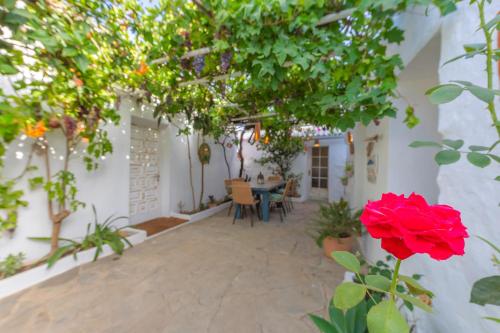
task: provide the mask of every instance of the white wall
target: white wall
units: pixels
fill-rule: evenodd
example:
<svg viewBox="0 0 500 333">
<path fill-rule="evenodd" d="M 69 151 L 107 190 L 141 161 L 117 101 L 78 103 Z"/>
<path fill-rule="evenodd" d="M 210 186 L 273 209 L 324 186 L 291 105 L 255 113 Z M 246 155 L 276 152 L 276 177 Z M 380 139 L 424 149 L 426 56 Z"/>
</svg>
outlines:
<svg viewBox="0 0 500 333">
<path fill-rule="evenodd" d="M 63 223 L 61 237 L 73 238 L 82 237 L 86 231 L 87 223 L 93 222 L 93 216 L 91 204 L 95 204 L 99 217 L 101 221 L 113 214 L 117 216 L 128 216 L 129 167 L 128 160 L 130 141 L 130 119 L 129 112 L 131 105 L 130 100 L 126 99 L 121 103 L 120 112 L 122 118 L 118 127 L 110 125 L 107 130 L 114 147 L 114 153 L 101 160 L 97 171 L 88 173 L 81 161 L 81 147 L 79 154 L 72 157 L 70 166 L 76 177 L 79 190 L 77 198 L 86 203 L 87 207 L 68 217 Z M 27 237 L 40 236 L 50 236 L 51 230 L 51 223 L 48 217 L 46 193 L 41 189 L 34 191 L 30 191 L 27 186 L 26 179 L 46 171 L 39 156 L 35 156 L 33 162 L 39 169 L 23 179 L 19 186 L 26 192 L 24 199 L 29 202 L 28 208 L 21 208 L 19 212 L 18 226 L 11 239 L 6 232 L 0 239 L 0 259 L 11 253 L 24 252 L 28 260 L 40 258 L 49 251 L 50 245 L 30 240 Z M 31 139 L 22 140 L 18 139 L 10 145 L 5 158 L 5 176 L 9 178 L 17 176 L 26 163 Z M 51 142 L 55 142 L 55 154 L 52 155 L 53 173 L 57 171 L 56 166 L 63 162 L 59 160 L 61 153 L 62 136 L 51 135 Z M 18 151 L 24 155 L 22 159 L 15 158 Z M 120 221 L 123 226 L 127 221 Z"/>
<path fill-rule="evenodd" d="M 450 205 L 461 211 L 463 223 L 468 227 L 470 235 L 484 235 L 496 244 L 500 244 L 500 229 L 498 225 L 500 193 L 498 185 L 493 179 L 500 173 L 500 168 L 494 163 L 484 170 L 472 166 L 463 159 L 459 163 L 438 168 L 433 161 L 435 150 L 406 148 L 409 142 L 418 139 L 437 140 L 441 137 L 453 139 L 462 138 L 467 144 L 490 145 L 497 140 L 484 104 L 468 94 L 464 94 L 455 101 L 437 108 L 428 104 L 424 95 L 426 88 L 453 80 L 468 80 L 485 87 L 484 58 L 478 56 L 472 60 L 465 60 L 441 67 L 446 60 L 463 53 L 462 44 L 484 41 L 480 32 L 475 32 L 479 24 L 476 10 L 462 2 L 459 11 L 440 20 L 441 32 L 417 55 L 413 55 L 408 50 L 420 50 L 412 45 L 421 45 L 422 40 L 430 40 L 429 33 L 436 30 L 435 17 L 430 17 L 428 26 L 427 17 L 421 16 L 419 24 L 410 23 L 403 60 L 413 60 L 401 74 L 398 90 L 416 109 L 417 115 L 423 123 L 412 130 L 407 130 L 402 122 L 407 101 L 397 99 L 396 104 L 400 109 L 397 119 L 385 119 L 379 126 L 357 127 L 354 134 L 356 146 L 354 194 L 351 200 L 361 207 L 369 199 L 378 199 L 383 192 L 393 191 L 398 193 L 421 192 L 430 201 Z M 499 316 L 498 307 L 488 306 L 482 307 L 468 303 L 473 282 L 488 275 L 499 274 L 490 261 L 492 250 L 473 237 L 466 241 L 466 254 L 462 257 L 455 256 L 445 261 L 438 262 L 425 255 L 417 255 L 405 261 L 402 267 L 403 273 L 424 273 L 422 283 L 435 292 L 434 313 L 430 315 L 419 313 L 419 332 L 479 332 L 495 332 L 499 325 L 481 318 L 487 316 Z M 373 184 L 366 182 L 366 143 L 362 140 L 376 133 L 384 137 L 376 146 L 379 156 L 379 182 Z M 363 244 L 365 254 L 373 261 L 385 255 L 378 242 L 365 237 Z M 487 10 L 487 20 L 491 19 L 498 9 L 492 3 Z M 498 89 L 497 74 L 494 85 Z"/>
<path fill-rule="evenodd" d="M 438 166 L 432 157 L 437 150 L 421 148 L 417 149 L 407 147 L 412 141 L 419 140 L 441 141 L 441 138 L 437 130 L 438 122 L 438 108 L 430 103 L 425 95 L 425 91 L 439 83 L 437 72 L 438 71 L 441 40 L 438 33 L 413 60 L 399 76 L 398 91 L 402 96 L 394 102 L 400 111 L 396 114 L 398 118 L 389 120 L 389 139 L 388 144 L 389 158 L 388 163 L 389 167 L 387 187 L 394 192 L 408 195 L 414 192 L 421 194 L 431 203 L 437 203 L 439 190 L 437 183 Z M 415 114 L 420 120 L 420 124 L 411 130 L 403 122 L 405 115 L 405 110 L 408 105 L 414 106 Z"/>
<path fill-rule="evenodd" d="M 78 211 L 63 222 L 61 237 L 70 238 L 80 238 L 85 235 L 87 223 L 93 221 L 91 204 L 94 203 L 101 221 L 110 215 L 129 216 L 129 173 L 131 116 L 140 117 L 139 124 L 156 128 L 156 122 L 152 120 L 151 108 L 137 105 L 134 99 L 123 98 L 120 108 L 121 119 L 119 126 L 108 125 L 108 134 L 113 144 L 114 153 L 101 160 L 98 170 L 94 172 L 87 172 L 81 161 L 81 152 L 73 157 L 70 163 L 71 169 L 75 174 L 79 191 L 77 198 L 83 202 L 87 203 L 87 207 Z M 182 200 L 186 205 L 185 209 L 191 209 L 191 200 L 188 169 L 188 160 L 184 137 L 177 137 L 177 129 L 171 125 L 160 128 L 160 186 L 161 216 L 169 216 L 178 210 L 177 203 Z M 19 185 L 26 193 L 24 199 L 29 202 L 29 207 L 20 209 L 18 227 L 11 238 L 6 232 L 0 239 L 0 260 L 10 253 L 24 252 L 29 260 L 40 258 L 49 251 L 49 244 L 33 241 L 27 237 L 38 236 L 50 236 L 51 226 L 47 211 L 46 194 L 43 190 L 29 191 L 26 182 L 27 176 Z M 212 152 L 211 163 L 205 166 L 205 193 L 203 201 L 208 203 L 208 195 L 213 194 L 218 199 L 223 198 L 226 193 L 223 181 L 227 176 L 227 171 L 220 146 L 213 143 L 213 139 L 206 138 L 206 142 L 210 144 Z M 8 178 L 17 176 L 26 163 L 30 139 L 18 140 L 10 145 L 5 158 L 4 176 Z M 190 137 L 192 147 L 193 175 L 196 202 L 199 203 L 201 168 L 197 155 L 198 139 L 196 134 Z M 55 153 L 52 158 L 53 164 L 53 173 L 57 172 L 56 165 L 61 165 L 60 156 L 62 137 L 55 137 L 50 143 L 54 143 Z M 30 177 L 44 171 L 40 158 L 36 156 L 33 163 L 41 169 L 32 173 Z M 234 149 L 228 149 L 229 160 L 234 156 Z M 117 226 L 130 224 L 127 220 L 122 220 Z M 20 153 L 24 154 L 20 160 L 15 157 Z"/>
<path fill-rule="evenodd" d="M 168 153 L 170 186 L 171 190 L 169 200 L 170 212 L 177 212 L 180 200 L 184 203 L 184 209 L 189 210 L 192 208 L 192 199 L 189 178 L 189 163 L 186 136 L 177 136 L 178 131 L 175 127 L 169 126 L 165 131 L 165 135 L 166 139 L 169 143 Z M 224 160 L 222 147 L 214 142 L 214 138 L 205 138 L 205 142 L 209 144 L 211 149 L 211 156 L 210 163 L 205 165 L 204 176 L 205 185 L 203 202 L 207 204 L 209 195 L 214 195 L 216 199 L 221 199 L 227 194 L 224 184 L 224 179 L 230 178 Z M 190 135 L 190 144 L 192 164 L 193 181 L 195 192 L 195 199 L 198 206 L 199 198 L 201 187 L 201 164 L 198 158 L 198 147 L 202 142 L 202 138 L 197 135 Z M 228 161 L 232 161 L 235 154 L 235 148 L 227 149 Z M 238 171 L 232 171 L 233 174 Z"/>
<path fill-rule="evenodd" d="M 430 317 L 429 327 L 436 331 L 463 332 L 497 332 L 499 325 L 481 318 L 490 315 L 500 316 L 499 308 L 491 306 L 482 307 L 468 303 L 470 290 L 474 281 L 489 275 L 498 274 L 498 270 L 493 268 L 490 258 L 493 251 L 472 235 L 481 235 L 498 245 L 500 241 L 500 229 L 498 224 L 500 213 L 500 188 L 498 182 L 492 181 L 500 172 L 500 166 L 494 163 L 484 170 L 477 168 L 463 160 L 456 164 L 439 169 L 438 184 L 440 189 L 439 202 L 449 204 L 461 211 L 463 223 L 467 226 L 472 237 L 466 243 L 465 255 L 442 263 L 428 261 L 427 267 L 435 269 L 427 275 L 440 296 L 436 300 L 435 305 L 439 316 Z M 446 138 L 463 138 L 467 144 L 490 145 L 498 139 L 491 125 L 491 121 L 483 103 L 466 93 L 453 102 L 439 107 L 439 132 Z M 484 37 L 477 29 L 479 22 L 476 9 L 462 3 L 458 12 L 445 19 L 442 26 L 441 64 L 452 57 L 463 53 L 462 44 L 484 42 Z M 482 86 L 486 86 L 484 57 L 477 57 L 472 59 L 459 61 L 439 68 L 440 81 L 444 83 L 453 80 L 467 80 Z M 498 1 L 494 1 L 486 7 L 486 21 L 491 20 L 498 11 Z M 495 73 L 494 87 L 498 89 L 498 73 Z M 496 101 L 497 115 L 500 109 L 499 97 Z M 500 154 L 500 148 L 495 153 Z"/>
</svg>

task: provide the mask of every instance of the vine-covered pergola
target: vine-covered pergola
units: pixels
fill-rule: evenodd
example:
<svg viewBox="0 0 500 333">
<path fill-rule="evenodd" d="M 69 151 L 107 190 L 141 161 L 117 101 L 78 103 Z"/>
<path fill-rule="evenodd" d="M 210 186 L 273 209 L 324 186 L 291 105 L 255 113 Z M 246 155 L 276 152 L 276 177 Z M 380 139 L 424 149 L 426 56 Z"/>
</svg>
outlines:
<svg viewBox="0 0 500 333">
<path fill-rule="evenodd" d="M 394 15 L 416 4 L 438 6 L 443 14 L 455 9 L 454 0 L 409 0 L 283 1 L 161 0 L 154 6 L 142 7 L 137 0 L 50 0 L 26 1 L 4 0 L 0 5 L 1 36 L 0 41 L 0 74 L 7 77 L 8 87 L 0 92 L 0 156 L 4 155 L 6 146 L 21 135 L 30 140 L 32 150 L 25 169 L 15 179 L 0 178 L 0 209 L 7 213 L 0 216 L 0 230 L 14 229 L 17 221 L 17 208 L 27 204 L 22 198 L 24 193 L 16 188 L 16 181 L 29 172 L 31 188 L 41 187 L 47 192 L 49 217 L 53 223 L 52 252 L 56 251 L 62 222 L 83 204 L 77 200 L 76 178 L 71 171 L 70 157 L 81 155 L 89 171 L 96 168 L 99 160 L 114 149 L 102 125 L 119 122 L 118 107 L 121 96 L 128 93 L 140 102 L 154 105 L 154 117 L 161 121 L 172 121 L 182 115 L 188 126 L 178 128 L 183 135 L 193 131 L 219 138 L 241 119 L 261 119 L 263 129 L 305 123 L 343 130 L 396 114 L 390 98 L 396 96 L 396 71 L 403 66 L 398 55 L 387 56 L 387 44 L 402 42 L 404 33 L 393 22 Z M 58 170 L 51 164 L 52 141 L 57 136 L 49 132 L 55 132 L 64 138 L 63 167 Z M 44 160 L 44 170 L 35 171 L 30 158 L 38 155 Z"/>
</svg>

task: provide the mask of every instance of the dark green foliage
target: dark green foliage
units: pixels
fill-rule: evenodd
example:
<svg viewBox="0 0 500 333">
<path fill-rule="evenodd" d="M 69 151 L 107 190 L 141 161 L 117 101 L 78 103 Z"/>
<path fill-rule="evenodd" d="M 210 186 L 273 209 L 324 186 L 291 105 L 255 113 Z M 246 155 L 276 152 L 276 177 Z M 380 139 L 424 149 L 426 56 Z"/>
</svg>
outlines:
<svg viewBox="0 0 500 333">
<path fill-rule="evenodd" d="M 301 138 L 291 136 L 289 130 L 279 129 L 281 130 L 269 131 L 270 140 L 267 144 L 261 141 L 258 144 L 257 148 L 264 153 L 263 157 L 255 161 L 262 165 L 266 165 L 270 164 L 275 165 L 279 168 L 280 173 L 284 179 L 287 179 L 292 166 L 292 164 L 295 159 L 304 149 L 304 144 Z"/>
<path fill-rule="evenodd" d="M 361 229 L 361 224 L 359 218 L 362 210 L 354 211 L 349 207 L 349 203 L 342 198 L 340 201 L 320 206 L 320 211 L 311 228 L 310 234 L 314 237 L 318 246 L 322 248 L 322 240 L 327 237 L 341 238 L 359 234 Z"/>
<path fill-rule="evenodd" d="M 94 217 L 95 219 L 93 223 L 88 223 L 86 235 L 81 242 L 74 240 L 63 238 L 59 238 L 60 242 L 63 243 L 47 260 L 48 267 L 52 266 L 62 257 L 72 254 L 76 257 L 77 253 L 88 249 L 95 248 L 94 262 L 103 251 L 105 245 L 109 245 L 112 250 L 117 254 L 121 255 L 123 252 L 126 244 L 132 247 L 132 245 L 122 233 L 121 229 L 114 227 L 113 225 L 116 221 L 128 218 L 123 216 L 119 217 L 109 216 L 103 223 L 99 223 L 95 207 L 93 206 Z M 32 237 L 31 240 L 46 241 L 50 242 L 50 238 L 46 237 Z M 93 225 L 93 232 L 91 230 Z"/>
<path fill-rule="evenodd" d="M 21 253 L 15 254 L 17 255 L 9 254 L 4 260 L 0 261 L 0 278 L 5 278 L 13 275 L 17 273 L 22 267 L 25 256 L 24 254 L 20 252 Z"/>
<path fill-rule="evenodd" d="M 309 316 L 321 333 L 366 333 L 367 331 L 366 319 L 368 311 L 373 304 L 368 301 L 364 300 L 354 307 L 344 312 L 342 310 L 335 307 L 332 300 L 329 305 L 329 316 L 328 320 L 311 314 Z"/>
</svg>

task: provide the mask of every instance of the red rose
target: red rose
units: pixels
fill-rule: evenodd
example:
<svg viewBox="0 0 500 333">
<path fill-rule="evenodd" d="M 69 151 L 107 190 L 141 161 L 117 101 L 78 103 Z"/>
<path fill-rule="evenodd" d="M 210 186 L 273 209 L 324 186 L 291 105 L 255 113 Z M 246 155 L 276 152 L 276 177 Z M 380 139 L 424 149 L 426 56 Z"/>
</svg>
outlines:
<svg viewBox="0 0 500 333">
<path fill-rule="evenodd" d="M 467 231 L 461 222 L 460 212 L 447 205 L 428 205 L 423 197 L 413 193 L 407 198 L 403 195 L 398 196 L 392 193 L 382 194 L 381 200 L 368 202 L 360 218 L 365 227 L 372 237 L 382 240 L 381 246 L 396 257 L 402 260 L 407 258 L 416 253 L 427 253 L 433 258 L 439 260 L 448 259 L 451 255 L 464 255 L 464 238 L 468 237 Z"/>
</svg>

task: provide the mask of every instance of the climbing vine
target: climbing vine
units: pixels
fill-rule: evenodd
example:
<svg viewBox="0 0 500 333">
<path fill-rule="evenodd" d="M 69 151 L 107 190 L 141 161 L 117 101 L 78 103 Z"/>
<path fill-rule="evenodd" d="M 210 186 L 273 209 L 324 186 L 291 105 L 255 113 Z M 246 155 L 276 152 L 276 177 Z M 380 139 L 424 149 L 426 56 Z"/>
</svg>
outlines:
<svg viewBox="0 0 500 333">
<path fill-rule="evenodd" d="M 0 153 L 5 154 L 5 145 L 10 143 L 22 133 L 22 139 L 31 146 L 35 154 L 43 161 L 40 176 L 32 176 L 30 183 L 32 189 L 41 186 L 47 193 L 48 214 L 52 224 L 51 253 L 57 249 L 62 222 L 73 212 L 85 205 L 77 199 L 77 179 L 71 170 L 70 159 L 81 155 L 88 171 L 98 168 L 97 160 L 112 152 L 112 145 L 103 126 L 108 123 L 118 124 L 119 118 L 116 108 L 117 96 L 114 85 L 121 82 L 123 73 L 133 71 L 126 66 L 132 61 L 127 52 L 119 46 L 127 44 L 129 31 L 125 25 L 133 8 L 128 6 L 134 2 L 110 1 L 41 1 L 31 2 L 3 1 L 0 13 L 0 21 L 2 29 L 0 65 L 0 73 L 8 79 L 8 86 L 1 94 L 1 124 Z M 14 180 L 5 180 L 2 185 L 1 209 L 7 211 L 8 228 L 14 228 L 16 223 L 16 208 L 27 204 L 21 198 L 22 192 L 15 189 Z M 63 141 L 63 148 L 54 144 Z"/>
</svg>

